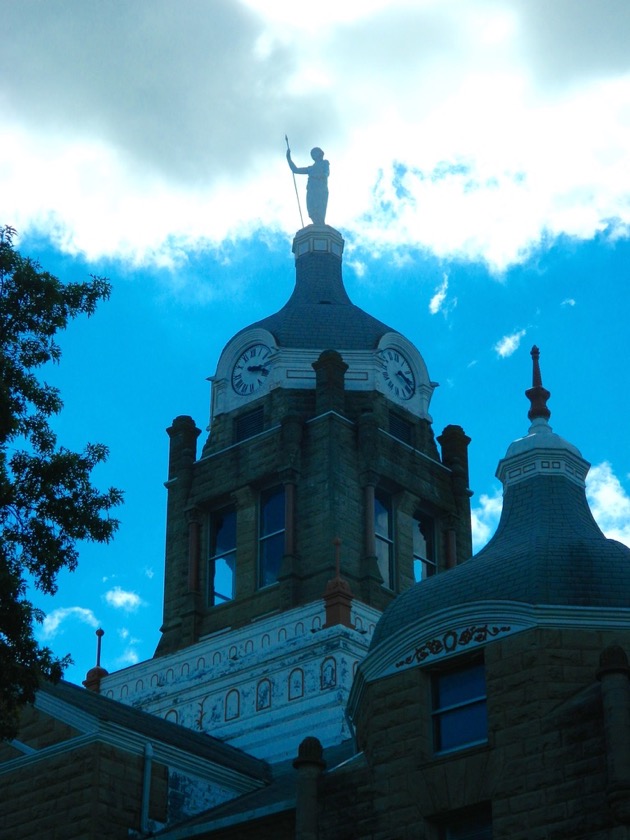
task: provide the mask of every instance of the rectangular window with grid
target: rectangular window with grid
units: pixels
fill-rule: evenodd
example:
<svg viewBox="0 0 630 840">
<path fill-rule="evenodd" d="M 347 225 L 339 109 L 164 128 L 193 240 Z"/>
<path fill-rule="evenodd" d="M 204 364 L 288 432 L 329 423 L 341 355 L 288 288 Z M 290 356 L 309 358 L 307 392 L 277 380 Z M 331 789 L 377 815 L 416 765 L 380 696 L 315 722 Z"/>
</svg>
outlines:
<svg viewBox="0 0 630 840">
<path fill-rule="evenodd" d="M 486 743 L 488 730 L 485 667 L 483 662 L 477 662 L 462 667 L 436 671 L 432 675 L 432 714 L 435 751 L 439 753 L 455 750 Z"/>
<path fill-rule="evenodd" d="M 390 589 L 394 589 L 394 553 L 393 530 L 393 515 L 391 497 L 381 492 L 376 492 L 374 499 L 375 546 L 378 568 L 385 586 Z"/>
<path fill-rule="evenodd" d="M 417 583 L 435 574 L 437 567 L 435 547 L 435 523 L 433 518 L 418 512 L 413 519 L 413 552 L 414 578 Z"/>
<path fill-rule="evenodd" d="M 227 508 L 211 514 L 210 529 L 210 554 L 208 570 L 208 604 L 214 606 L 234 599 L 236 556 L 236 512 L 234 508 Z"/>
<path fill-rule="evenodd" d="M 260 498 L 258 543 L 259 553 L 259 588 L 270 585 L 277 582 L 284 553 L 285 537 L 285 494 L 284 487 L 280 486 L 264 491 Z"/>
</svg>

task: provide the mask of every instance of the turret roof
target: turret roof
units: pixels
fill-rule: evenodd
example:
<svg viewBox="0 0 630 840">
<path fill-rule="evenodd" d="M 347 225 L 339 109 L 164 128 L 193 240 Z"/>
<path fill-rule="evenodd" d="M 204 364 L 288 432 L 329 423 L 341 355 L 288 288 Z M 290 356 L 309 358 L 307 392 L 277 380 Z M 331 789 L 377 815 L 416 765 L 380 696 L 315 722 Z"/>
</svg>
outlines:
<svg viewBox="0 0 630 840">
<path fill-rule="evenodd" d="M 548 423 L 549 413 L 545 403 L 549 393 L 541 400 L 542 382 L 536 383 L 537 351 L 534 347 L 534 387 L 525 393 L 532 400 L 531 425 L 528 435 L 514 442 L 496 471 L 504 485 L 504 498 L 501 518 L 495 535 L 479 553 L 458 567 L 416 585 L 398 598 L 386 611 L 377 626 L 372 642 L 372 648 L 419 619 L 446 608 L 478 601 L 499 600 L 541 605 L 608 607 L 630 607 L 630 548 L 605 537 L 592 516 L 586 497 L 584 480 L 589 466 L 576 448 L 554 433 Z"/>
</svg>

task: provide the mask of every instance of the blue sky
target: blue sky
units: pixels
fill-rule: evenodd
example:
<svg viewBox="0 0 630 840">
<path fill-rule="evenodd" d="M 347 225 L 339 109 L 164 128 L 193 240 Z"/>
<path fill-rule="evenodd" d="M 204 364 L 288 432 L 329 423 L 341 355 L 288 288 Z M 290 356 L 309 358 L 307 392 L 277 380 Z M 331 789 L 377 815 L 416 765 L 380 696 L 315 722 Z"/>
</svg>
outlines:
<svg viewBox="0 0 630 840">
<path fill-rule="evenodd" d="M 90 319 L 77 320 L 62 338 L 63 361 L 44 375 L 63 392 L 65 408 L 55 422 L 61 444 L 76 448 L 94 440 L 110 446 L 110 460 L 94 477 L 104 487 L 112 484 L 126 491 L 120 530 L 110 546 L 83 546 L 78 572 L 61 575 L 55 598 L 33 597 L 49 614 L 38 635 L 60 655 L 70 652 L 76 661 L 67 676 L 79 682 L 94 660 L 96 626 L 104 627 L 103 664 L 111 671 L 152 655 L 160 634 L 168 425 L 178 414 L 190 414 L 204 431 L 209 417 L 209 383 L 222 348 L 234 332 L 281 307 L 292 290 L 294 273 L 290 242 L 299 223 L 292 178 L 284 160 L 284 132 L 288 132 L 297 164 L 307 163 L 310 146 L 321 145 L 331 163 L 329 221 L 346 239 L 344 278 L 352 300 L 417 344 L 438 387 L 430 404 L 436 435 L 449 423 L 460 423 L 471 437 L 470 462 L 477 547 L 493 532 L 500 510 L 500 489 L 493 472 L 511 440 L 526 433 L 531 344 L 537 343 L 555 431 L 574 443 L 592 464 L 587 493 L 604 532 L 630 543 L 630 451 L 627 443 L 630 274 L 630 8 L 624 0 L 554 0 L 492 0 L 335 3 L 189 2 L 178 10 L 165 0 L 115 3 L 116 15 L 97 2 L 22 2 L 3 9 L 11 39 L 0 54 L 0 140 L 6 152 L 0 162 L 0 220 L 19 228 L 18 248 L 67 281 L 101 273 L 113 280 L 113 297 Z"/>
</svg>

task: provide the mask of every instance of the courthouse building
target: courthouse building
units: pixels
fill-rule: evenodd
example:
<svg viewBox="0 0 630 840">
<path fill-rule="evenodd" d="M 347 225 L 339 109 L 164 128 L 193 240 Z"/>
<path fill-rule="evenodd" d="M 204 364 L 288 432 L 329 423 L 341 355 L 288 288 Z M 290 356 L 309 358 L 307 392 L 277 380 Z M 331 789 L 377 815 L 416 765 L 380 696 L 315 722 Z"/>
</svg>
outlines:
<svg viewBox="0 0 630 840">
<path fill-rule="evenodd" d="M 575 446 L 552 431 L 535 348 L 528 420 L 521 429 L 500 429 L 508 449 L 497 470 L 505 491 L 498 531 L 482 551 L 472 557 L 466 433 L 455 422 L 436 436 L 429 411 L 434 386 L 421 353 L 407 338 L 350 302 L 342 280 L 343 237 L 326 224 L 303 227 L 294 238 L 295 289 L 282 310 L 238 332 L 225 346 L 213 377 L 210 432 L 205 440 L 191 417 L 179 416 L 170 426 L 164 608 L 160 642 L 152 659 L 109 675 L 100 665 L 88 673 L 84 688 L 65 683 L 42 687 L 16 741 L 0 745 L 0 835 L 15 838 L 289 838 L 333 840 L 624 840 L 630 832 L 630 549 L 604 537 L 588 509 L 584 484 L 589 465 Z M 530 372 L 504 399 L 520 400 Z"/>
</svg>

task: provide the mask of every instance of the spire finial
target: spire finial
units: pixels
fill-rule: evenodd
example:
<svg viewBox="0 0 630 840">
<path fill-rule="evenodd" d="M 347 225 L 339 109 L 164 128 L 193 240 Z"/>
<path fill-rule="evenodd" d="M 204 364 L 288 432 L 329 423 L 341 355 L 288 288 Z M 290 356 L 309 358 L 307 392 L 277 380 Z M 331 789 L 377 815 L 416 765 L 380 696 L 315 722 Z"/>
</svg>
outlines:
<svg viewBox="0 0 630 840">
<path fill-rule="evenodd" d="M 528 413 L 528 418 L 532 421 L 539 418 L 546 420 L 550 418 L 551 413 L 546 404 L 550 396 L 550 392 L 543 387 L 542 382 L 542 378 L 539 364 L 540 350 L 535 344 L 531 349 L 531 354 L 533 365 L 532 388 L 528 389 L 525 394 L 530 401 L 531 407 Z"/>
<path fill-rule="evenodd" d="M 101 628 L 96 629 L 97 643 L 97 657 L 96 666 L 99 667 L 101 666 L 101 654 L 102 638 L 104 634 L 104 630 Z"/>
<path fill-rule="evenodd" d="M 102 678 L 108 675 L 108 671 L 101 667 L 101 652 L 102 638 L 104 634 L 104 630 L 100 627 L 96 630 L 97 642 L 97 658 L 96 665 L 88 671 L 86 678 L 82 684 L 89 690 L 100 693 L 100 685 Z"/>
</svg>

